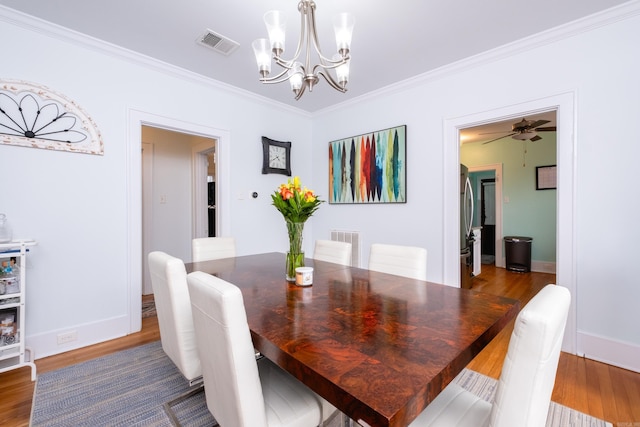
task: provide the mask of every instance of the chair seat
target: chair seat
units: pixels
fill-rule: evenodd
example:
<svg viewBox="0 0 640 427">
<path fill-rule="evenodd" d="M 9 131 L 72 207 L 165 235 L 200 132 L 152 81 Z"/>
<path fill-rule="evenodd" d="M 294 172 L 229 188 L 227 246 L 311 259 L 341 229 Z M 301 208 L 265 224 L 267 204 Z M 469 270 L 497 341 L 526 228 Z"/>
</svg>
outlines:
<svg viewBox="0 0 640 427">
<path fill-rule="evenodd" d="M 491 404 L 485 401 L 463 388 L 456 384 L 451 383 L 444 389 L 410 425 L 410 427 L 485 427 L 489 425 L 489 419 L 492 407 Z"/>
<path fill-rule="evenodd" d="M 266 358 L 262 358 L 258 363 L 258 367 L 264 400 L 268 427 L 301 427 L 319 424 L 321 403 L 307 387 L 295 378 Z"/>
</svg>

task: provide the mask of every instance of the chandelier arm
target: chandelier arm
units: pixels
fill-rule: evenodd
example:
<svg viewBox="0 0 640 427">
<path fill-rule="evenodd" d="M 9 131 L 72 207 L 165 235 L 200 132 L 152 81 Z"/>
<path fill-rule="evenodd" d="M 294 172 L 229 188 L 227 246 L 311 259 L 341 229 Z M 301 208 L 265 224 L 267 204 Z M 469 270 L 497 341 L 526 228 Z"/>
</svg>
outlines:
<svg viewBox="0 0 640 427">
<path fill-rule="evenodd" d="M 335 89 L 343 93 L 347 91 L 347 87 L 341 87 L 333 78 L 330 74 L 326 74 L 322 71 L 319 71 L 315 73 L 315 75 L 319 75 L 323 77 L 328 84 Z"/>
<path fill-rule="evenodd" d="M 288 60 L 284 60 L 278 56 L 274 56 L 274 59 L 273 57 L 275 63 L 283 68 L 285 68 L 285 72 L 293 68 L 294 61 L 298 58 L 296 57 L 292 58 L 294 59 Z"/>
<path fill-rule="evenodd" d="M 306 88 L 306 86 L 304 83 L 301 88 L 298 92 L 295 97 L 295 100 L 299 100 L 304 93 Z"/>
<path fill-rule="evenodd" d="M 340 58 L 335 60 L 327 57 L 323 55 L 320 45 L 315 24 L 315 15 L 312 9 L 312 30 L 310 33 L 313 42 L 314 48 L 321 62 L 315 66 L 321 65 L 323 69 L 336 68 L 341 65 L 346 64 L 350 60 L 350 56 L 348 53 Z M 333 64 L 328 66 L 326 63 Z"/>
<path fill-rule="evenodd" d="M 283 71 L 276 75 L 272 77 L 264 77 L 259 79 L 260 82 L 268 84 L 279 83 L 287 81 L 289 78 L 288 74 L 287 76 L 288 69 L 284 69 Z"/>
<path fill-rule="evenodd" d="M 293 68 L 293 65 L 300 55 L 302 49 L 304 34 L 306 14 L 303 9 L 304 9 L 303 1 L 300 1 L 298 8 L 300 15 L 300 33 L 297 46 L 296 51 L 292 58 L 289 60 L 285 60 L 277 56 L 274 57 L 279 65 L 289 69 Z M 288 65 L 282 65 L 286 63 Z"/>
<path fill-rule="evenodd" d="M 313 42 L 313 46 L 315 51 L 319 58 L 321 63 L 325 61 L 332 61 L 327 58 L 322 54 L 315 24 L 315 17 L 314 8 L 312 8 L 310 19 L 311 24 L 310 25 L 310 30 L 308 33 L 308 35 L 311 40 L 308 40 L 307 51 L 307 56 L 309 56 L 310 48 L 310 43 Z"/>
<path fill-rule="evenodd" d="M 311 70 L 311 63 L 310 59 L 311 49 L 311 43 L 313 42 L 314 47 L 318 53 L 318 49 L 316 45 L 317 34 L 315 24 L 315 4 L 312 0 L 309 4 L 309 8 L 306 13 L 306 30 L 308 30 L 303 33 L 306 35 L 305 40 L 306 45 L 305 60 L 305 64 L 304 66 L 305 70 Z"/>
<path fill-rule="evenodd" d="M 313 69 L 313 72 L 316 73 L 318 68 L 321 68 L 325 70 L 328 70 L 337 68 L 343 65 L 348 63 L 350 59 L 350 56 L 346 56 L 346 57 L 339 60 L 328 60 L 324 61 L 329 63 L 328 64 L 322 63 L 316 64 Z"/>
</svg>

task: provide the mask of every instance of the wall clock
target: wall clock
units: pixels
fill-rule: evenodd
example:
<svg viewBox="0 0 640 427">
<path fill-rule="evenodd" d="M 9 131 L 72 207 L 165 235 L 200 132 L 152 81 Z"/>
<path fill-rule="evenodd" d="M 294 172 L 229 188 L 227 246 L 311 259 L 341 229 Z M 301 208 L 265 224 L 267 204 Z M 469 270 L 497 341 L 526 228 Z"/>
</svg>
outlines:
<svg viewBox="0 0 640 427">
<path fill-rule="evenodd" d="M 262 174 L 275 173 L 291 176 L 290 156 L 291 142 L 276 141 L 264 136 L 262 137 L 263 153 L 263 159 Z"/>
</svg>

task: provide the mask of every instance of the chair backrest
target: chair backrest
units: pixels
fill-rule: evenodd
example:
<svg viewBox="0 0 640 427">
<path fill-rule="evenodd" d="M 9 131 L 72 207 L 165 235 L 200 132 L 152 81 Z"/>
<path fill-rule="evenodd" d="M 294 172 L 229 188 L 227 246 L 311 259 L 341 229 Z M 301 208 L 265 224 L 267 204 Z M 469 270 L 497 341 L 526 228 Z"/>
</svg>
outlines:
<svg viewBox="0 0 640 427">
<path fill-rule="evenodd" d="M 187 284 L 187 275 L 183 260 L 159 251 L 148 254 L 148 261 L 162 345 L 164 351 L 188 380 L 194 380 L 202 375 L 200 361 L 198 356 L 189 295 Z"/>
<path fill-rule="evenodd" d="M 371 247 L 369 261 L 369 270 L 382 272 L 427 281 L 427 249 L 419 247 L 382 244 L 372 244 Z"/>
<path fill-rule="evenodd" d="M 236 250 L 235 239 L 232 237 L 206 237 L 204 238 L 196 238 L 192 240 L 192 261 L 195 262 L 227 258 L 231 258 L 236 256 Z"/>
<path fill-rule="evenodd" d="M 547 285 L 535 296 L 527 304 L 517 316 L 502 370 L 490 416 L 490 426 L 495 427 L 543 427 L 546 421 L 555 379 L 571 297 L 568 289 L 555 285 Z"/>
<path fill-rule="evenodd" d="M 220 425 L 227 427 L 254 426 L 259 427 L 267 425 L 264 399 L 242 295 L 238 287 L 219 278 L 202 272 L 192 272 L 187 278 L 199 351 L 203 361 L 203 376 L 207 406 Z"/>
<path fill-rule="evenodd" d="M 347 242 L 343 242 L 328 240 L 316 240 L 315 245 L 313 258 L 316 260 L 350 266 L 352 257 L 352 244 Z"/>
</svg>

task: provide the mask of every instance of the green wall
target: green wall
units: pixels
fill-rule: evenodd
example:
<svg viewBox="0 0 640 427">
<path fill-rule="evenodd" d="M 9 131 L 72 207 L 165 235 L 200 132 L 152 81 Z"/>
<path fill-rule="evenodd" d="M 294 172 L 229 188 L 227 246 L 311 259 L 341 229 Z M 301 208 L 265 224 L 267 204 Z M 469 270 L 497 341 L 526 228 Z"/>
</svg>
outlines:
<svg viewBox="0 0 640 427">
<path fill-rule="evenodd" d="M 514 235 L 532 237 L 532 261 L 556 262 L 556 200 L 557 190 L 536 190 L 536 166 L 556 165 L 556 132 L 545 132 L 542 139 L 535 142 L 515 140 L 511 138 L 506 138 L 484 145 L 480 143 L 467 143 L 462 145 L 460 151 L 461 163 L 469 167 L 475 167 L 499 163 L 503 165 L 503 236 Z"/>
</svg>

